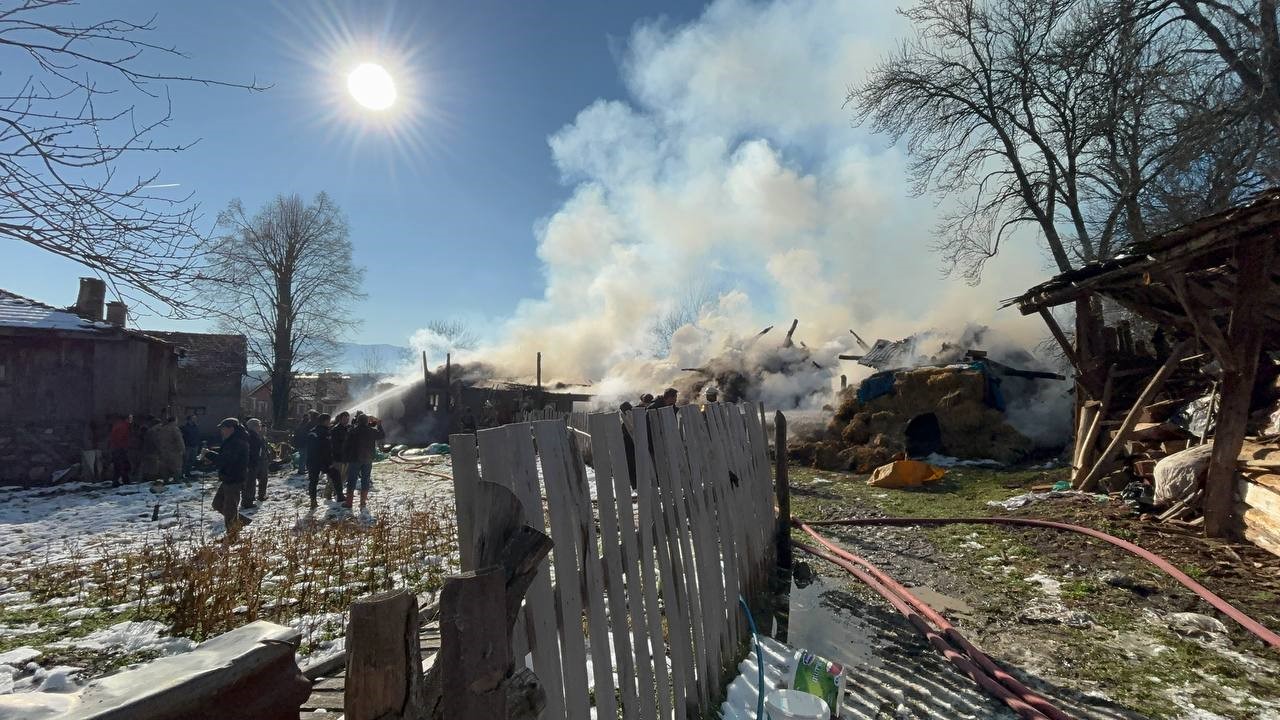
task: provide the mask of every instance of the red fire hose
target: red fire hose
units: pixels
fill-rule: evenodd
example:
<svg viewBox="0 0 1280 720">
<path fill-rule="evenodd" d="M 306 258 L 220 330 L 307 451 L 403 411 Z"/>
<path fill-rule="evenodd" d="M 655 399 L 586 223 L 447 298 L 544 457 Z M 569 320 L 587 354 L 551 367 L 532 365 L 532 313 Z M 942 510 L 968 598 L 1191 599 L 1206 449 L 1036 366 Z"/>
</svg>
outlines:
<svg viewBox="0 0 1280 720">
<path fill-rule="evenodd" d="M 988 675 L 1001 683 L 1019 698 L 1053 720 L 1070 720 L 1070 718 L 1049 702 L 1002 669 L 983 652 L 971 643 L 943 616 L 869 561 L 834 544 L 803 523 L 799 523 L 799 527 L 841 559 L 859 565 L 879 583 L 886 587 L 913 608 L 929 622 L 936 626 L 953 645 L 959 648 Z"/>
<path fill-rule="evenodd" d="M 1059 529 L 1081 533 L 1107 542 L 1152 563 L 1274 649 L 1280 649 L 1280 636 L 1194 580 L 1166 560 L 1139 546 L 1095 529 L 1051 521 L 1026 518 L 1000 517 L 980 517 L 976 518 L 856 518 L 843 520 L 815 521 L 808 524 L 815 526 L 903 526 L 964 524 L 1008 525 Z M 806 524 L 797 522 L 804 529 Z"/>
<path fill-rule="evenodd" d="M 884 598 L 918 630 L 939 653 L 983 688 L 1002 701 L 1026 720 L 1047 720 L 1051 717 L 1071 719 L 1054 708 L 1054 715 L 1050 716 L 1028 703 L 985 672 L 975 661 L 958 651 L 914 610 L 907 601 L 870 574 L 860 569 L 850 562 L 803 543 L 793 541 L 792 545 L 815 556 L 844 568 Z M 1038 700 L 1052 708 L 1047 702 L 1037 696 Z"/>
</svg>

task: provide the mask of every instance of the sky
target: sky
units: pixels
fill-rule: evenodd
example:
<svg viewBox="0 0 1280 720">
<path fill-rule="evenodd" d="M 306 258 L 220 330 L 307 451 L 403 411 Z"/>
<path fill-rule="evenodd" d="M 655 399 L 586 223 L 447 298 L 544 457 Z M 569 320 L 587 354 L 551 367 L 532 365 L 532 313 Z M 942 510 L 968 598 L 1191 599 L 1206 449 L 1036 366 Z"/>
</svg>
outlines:
<svg viewBox="0 0 1280 720">
<path fill-rule="evenodd" d="M 1031 239 L 1014 244 L 994 262 L 978 289 L 942 277 L 930 234 L 938 212 L 935 199 L 912 197 L 904 175 L 904 151 L 854 124 L 846 93 L 908 28 L 885 0 L 808 0 L 614 3 L 582 0 L 499 2 L 161 2 L 137 0 L 95 0 L 70 11 L 81 22 L 111 14 L 140 20 L 155 15 L 154 42 L 179 47 L 186 59 L 160 61 L 168 71 L 272 86 L 264 92 L 172 84 L 173 120 L 159 138 L 198 143 L 183 153 L 145 156 L 126 169 L 147 174 L 202 203 L 205 227 L 234 197 L 254 209 L 278 193 L 329 193 L 348 216 L 357 264 L 366 268 L 365 297 L 352 308 L 364 322 L 348 341 L 408 345 L 430 319 L 461 318 L 482 334 L 488 355 L 515 367 L 537 347 L 557 359 L 564 375 L 598 378 L 645 353 L 650 323 L 696 286 L 716 298 L 684 352 L 693 356 L 745 329 L 802 318 L 813 342 L 835 342 L 850 327 L 895 338 L 940 322 L 1018 323 L 994 305 L 1044 277 L 1046 265 Z M 8 240 L 0 286 L 54 304 L 73 302 L 81 267 Z M 397 84 L 398 104 L 381 114 L 359 108 L 344 90 L 346 76 L 360 61 L 384 64 Z M 139 320 L 145 327 L 204 329 L 153 317 Z"/>
</svg>

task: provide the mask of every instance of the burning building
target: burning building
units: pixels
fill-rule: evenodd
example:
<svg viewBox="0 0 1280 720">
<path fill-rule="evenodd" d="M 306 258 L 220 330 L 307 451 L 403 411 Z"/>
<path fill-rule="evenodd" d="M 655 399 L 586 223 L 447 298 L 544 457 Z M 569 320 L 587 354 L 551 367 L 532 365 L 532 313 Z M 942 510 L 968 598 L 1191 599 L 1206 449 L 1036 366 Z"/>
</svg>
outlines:
<svg viewBox="0 0 1280 720">
<path fill-rule="evenodd" d="M 433 371 L 424 371 L 424 378 L 407 382 L 380 386 L 375 394 L 352 403 L 351 409 L 364 411 L 382 419 L 389 443 L 418 445 L 447 441 L 449 434 L 466 429 L 490 427 L 521 421 L 532 411 L 571 412 L 575 404 L 590 402 L 593 396 L 582 391 L 589 386 L 560 383 L 541 384 L 539 360 L 539 379 L 532 384 L 494 378 L 494 369 L 482 362 L 454 366 L 450 361 Z"/>
<path fill-rule="evenodd" d="M 865 354 L 840 356 L 876 371 L 860 383 L 840 390 L 832 419 L 821 437 L 800 439 L 787 448 L 793 460 L 819 468 L 866 473 L 899 456 L 926 457 L 935 453 L 966 459 L 991 459 L 1005 464 L 1022 460 L 1041 443 L 1036 430 L 1019 428 L 1019 417 L 1041 402 L 1045 392 L 1065 396 L 1064 376 L 1049 372 L 1017 369 L 971 347 L 982 340 L 985 329 L 974 325 L 953 341 L 938 333 L 920 333 L 896 342 L 880 340 L 870 347 L 862 343 Z M 1030 354 L 1006 353 L 1006 361 L 1032 361 Z"/>
</svg>

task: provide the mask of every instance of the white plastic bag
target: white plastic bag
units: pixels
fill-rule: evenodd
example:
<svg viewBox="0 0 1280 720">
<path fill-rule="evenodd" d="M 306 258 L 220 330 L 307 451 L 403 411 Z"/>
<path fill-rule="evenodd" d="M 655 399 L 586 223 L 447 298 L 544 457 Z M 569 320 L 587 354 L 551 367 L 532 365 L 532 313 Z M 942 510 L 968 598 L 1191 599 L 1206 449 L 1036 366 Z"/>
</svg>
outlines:
<svg viewBox="0 0 1280 720">
<path fill-rule="evenodd" d="M 1213 445 L 1211 441 L 1202 445 L 1190 447 L 1159 460 L 1154 468 L 1154 504 L 1158 506 L 1167 505 L 1190 497 L 1195 491 L 1208 468 Z"/>
</svg>

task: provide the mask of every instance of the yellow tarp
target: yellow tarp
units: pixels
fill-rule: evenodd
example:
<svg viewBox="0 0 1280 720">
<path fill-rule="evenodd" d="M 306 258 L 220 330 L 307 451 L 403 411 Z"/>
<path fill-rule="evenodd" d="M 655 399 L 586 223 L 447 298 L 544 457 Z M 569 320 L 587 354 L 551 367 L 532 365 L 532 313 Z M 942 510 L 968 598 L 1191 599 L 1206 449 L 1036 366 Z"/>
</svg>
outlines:
<svg viewBox="0 0 1280 720">
<path fill-rule="evenodd" d="M 881 466 L 874 471 L 868 483 L 871 486 L 885 488 L 898 488 L 915 487 L 938 481 L 946 474 L 945 469 L 923 462 L 914 460 L 899 460 Z"/>
</svg>

